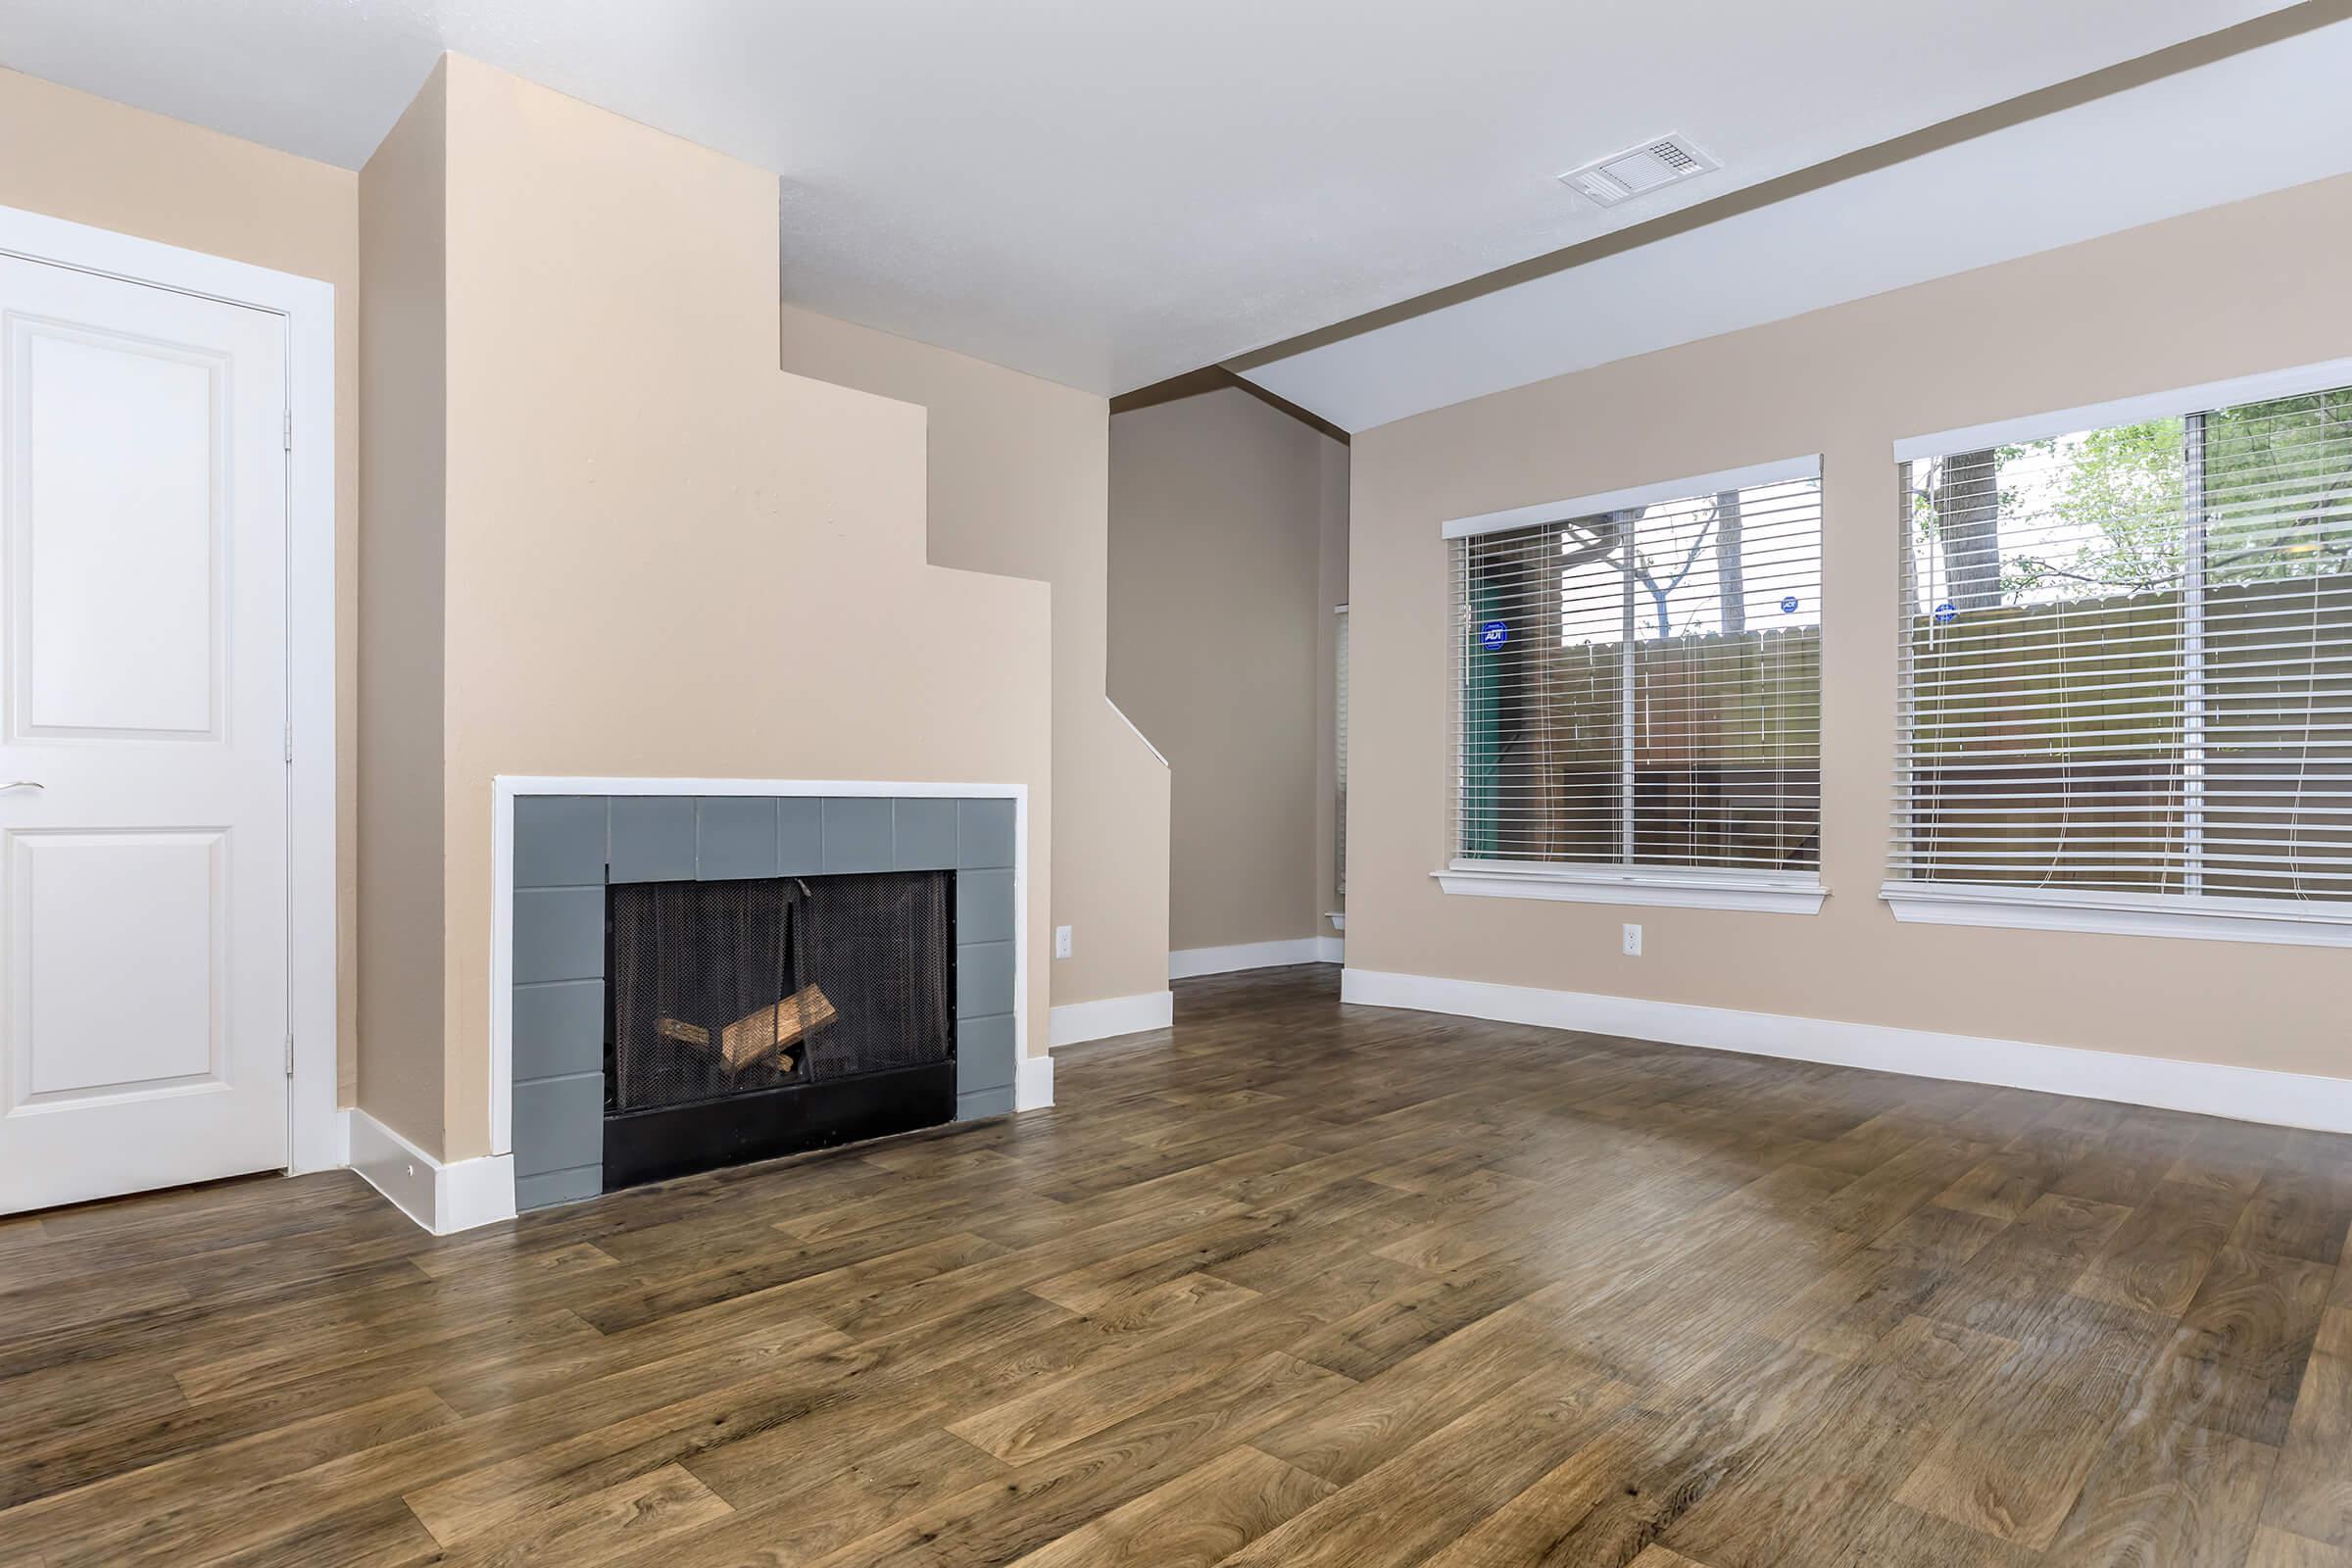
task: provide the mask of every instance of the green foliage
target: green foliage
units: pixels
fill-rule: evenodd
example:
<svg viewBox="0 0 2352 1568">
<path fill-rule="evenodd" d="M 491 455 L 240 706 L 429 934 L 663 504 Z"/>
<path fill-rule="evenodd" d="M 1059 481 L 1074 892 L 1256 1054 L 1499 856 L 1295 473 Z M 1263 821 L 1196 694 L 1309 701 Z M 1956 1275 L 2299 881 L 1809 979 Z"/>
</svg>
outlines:
<svg viewBox="0 0 2352 1568">
<path fill-rule="evenodd" d="M 2190 570 L 2188 421 L 2174 417 L 2006 446 L 1997 451 L 2001 598 L 2015 604 L 2179 589 Z M 2206 580 L 2209 586 L 2352 571 L 2352 388 L 2216 411 L 2204 416 L 2199 452 L 2206 504 Z M 1917 465 L 1913 473 L 1912 514 L 1920 548 L 1931 551 L 1940 543 L 1935 465 Z"/>
<path fill-rule="evenodd" d="M 2207 492 L 2212 499 L 2208 576 L 2217 584 L 2339 572 L 2352 568 L 2352 388 L 2220 411 L 2205 417 Z"/>
<path fill-rule="evenodd" d="M 2047 439 L 2000 449 L 1998 463 L 2005 470 L 2021 459 L 2039 458 L 2053 482 L 2030 499 L 2005 486 L 2001 498 L 2002 527 L 2034 542 L 2037 549 L 2003 559 L 2001 580 L 2004 598 L 2020 603 L 2046 586 L 2101 592 L 2149 590 L 2178 584 L 2184 566 L 2184 420 L 2175 417 L 2093 431 L 2065 441 Z"/>
</svg>

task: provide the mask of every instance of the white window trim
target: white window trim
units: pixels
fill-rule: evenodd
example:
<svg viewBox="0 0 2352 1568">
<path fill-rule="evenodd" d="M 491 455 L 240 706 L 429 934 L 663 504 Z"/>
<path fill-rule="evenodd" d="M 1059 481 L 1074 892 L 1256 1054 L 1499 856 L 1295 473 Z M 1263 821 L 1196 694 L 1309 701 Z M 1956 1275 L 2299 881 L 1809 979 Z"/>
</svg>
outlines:
<svg viewBox="0 0 2352 1568">
<path fill-rule="evenodd" d="M 1818 875 L 1740 871 L 1736 869 L 1677 870 L 1667 868 L 1456 858 L 1447 867 L 1432 873 L 1446 894 L 1628 906 L 1685 907 L 1810 915 L 1818 914 L 1827 893 Z"/>
<path fill-rule="evenodd" d="M 1894 461 L 1901 463 L 2165 418 L 2330 390 L 2352 384 L 2352 359 L 2340 359 L 2296 368 L 1898 439 L 1892 445 Z"/>
<path fill-rule="evenodd" d="M 2282 901 L 1913 882 L 1886 882 L 1880 895 L 1899 922 L 2328 947 L 2352 947 L 2352 905 L 2332 906 L 2309 903 L 2286 905 Z"/>
<path fill-rule="evenodd" d="M 1442 538 L 1452 541 L 1532 525 L 1704 496 L 1721 491 L 1821 478 L 1821 455 L 1812 454 L 1693 476 L 1686 476 L 1584 496 L 1536 504 L 1446 520 L 1441 527 Z"/>
<path fill-rule="evenodd" d="M 1577 864 L 1459 858 L 1433 874 L 1446 894 L 1623 905 L 1816 914 L 1827 894 L 1818 876 L 1727 869 L 1688 871 L 1617 861 Z M 1821 479 L 1821 456 L 1815 453 L 1734 468 L 1446 520 L 1440 532 L 1448 541 L 1735 489 Z"/>
<path fill-rule="evenodd" d="M 2157 894 L 1889 880 L 1880 894 L 1899 922 L 2328 947 L 2352 947 L 2352 902 L 2340 905 L 2204 896 L 2196 893 Z M 1897 464 L 2159 418 L 2195 419 L 2210 411 L 2327 391 L 2352 384 L 2352 359 L 2338 359 L 2278 370 L 1899 439 L 1892 446 Z M 2189 818 L 2192 836 L 2202 817 L 2192 802 Z M 2202 858 L 2192 860 L 2192 885 Z"/>
</svg>

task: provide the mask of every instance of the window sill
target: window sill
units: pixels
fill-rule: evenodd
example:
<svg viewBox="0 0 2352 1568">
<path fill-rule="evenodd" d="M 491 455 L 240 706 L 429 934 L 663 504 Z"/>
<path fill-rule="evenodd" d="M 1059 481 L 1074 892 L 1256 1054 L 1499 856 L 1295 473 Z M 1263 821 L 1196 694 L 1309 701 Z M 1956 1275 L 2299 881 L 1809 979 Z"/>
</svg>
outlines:
<svg viewBox="0 0 2352 1568">
<path fill-rule="evenodd" d="M 1925 883 L 1886 883 L 1880 893 L 1898 921 L 1969 926 L 2310 946 L 2352 947 L 2352 906 L 2321 907 L 2267 900 L 2214 899 Z"/>
<path fill-rule="evenodd" d="M 1461 860 L 1433 874 L 1446 894 L 1627 906 L 1686 907 L 1817 915 L 1827 894 L 1817 877 L 1725 871 L 1700 872 L 1541 865 L 1518 862 Z"/>
</svg>

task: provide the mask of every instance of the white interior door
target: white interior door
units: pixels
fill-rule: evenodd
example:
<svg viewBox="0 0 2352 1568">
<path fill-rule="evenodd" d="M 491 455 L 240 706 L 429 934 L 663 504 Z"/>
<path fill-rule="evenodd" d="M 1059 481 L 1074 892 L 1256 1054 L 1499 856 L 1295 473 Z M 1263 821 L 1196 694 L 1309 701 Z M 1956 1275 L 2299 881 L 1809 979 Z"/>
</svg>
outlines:
<svg viewBox="0 0 2352 1568">
<path fill-rule="evenodd" d="M 0 1211 L 15 1211 L 287 1164 L 287 938 L 285 714 L 287 364 L 282 316 L 61 267 L 0 256 Z"/>
</svg>

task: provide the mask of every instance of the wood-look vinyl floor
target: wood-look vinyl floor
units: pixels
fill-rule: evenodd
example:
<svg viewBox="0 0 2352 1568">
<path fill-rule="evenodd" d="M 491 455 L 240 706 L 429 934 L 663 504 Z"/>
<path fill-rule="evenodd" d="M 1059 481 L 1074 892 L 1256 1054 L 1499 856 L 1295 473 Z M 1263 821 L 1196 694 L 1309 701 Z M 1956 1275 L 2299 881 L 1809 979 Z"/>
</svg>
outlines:
<svg viewBox="0 0 2352 1568">
<path fill-rule="evenodd" d="M 242 1182 L 0 1221 L 0 1565 L 199 1564 L 1128 1565 L 1634 1564 L 1641 1568 L 1948 1564 L 2352 1568 L 2352 1272 L 2338 1269 L 2352 1214 L 2352 1141 L 2074 1100 L 1338 1004 L 1332 972 L 1307 968 L 1182 985 L 1174 1031 L 1061 1054 L 1057 1109 L 642 1190 L 437 1242 L 347 1174 Z"/>
</svg>

